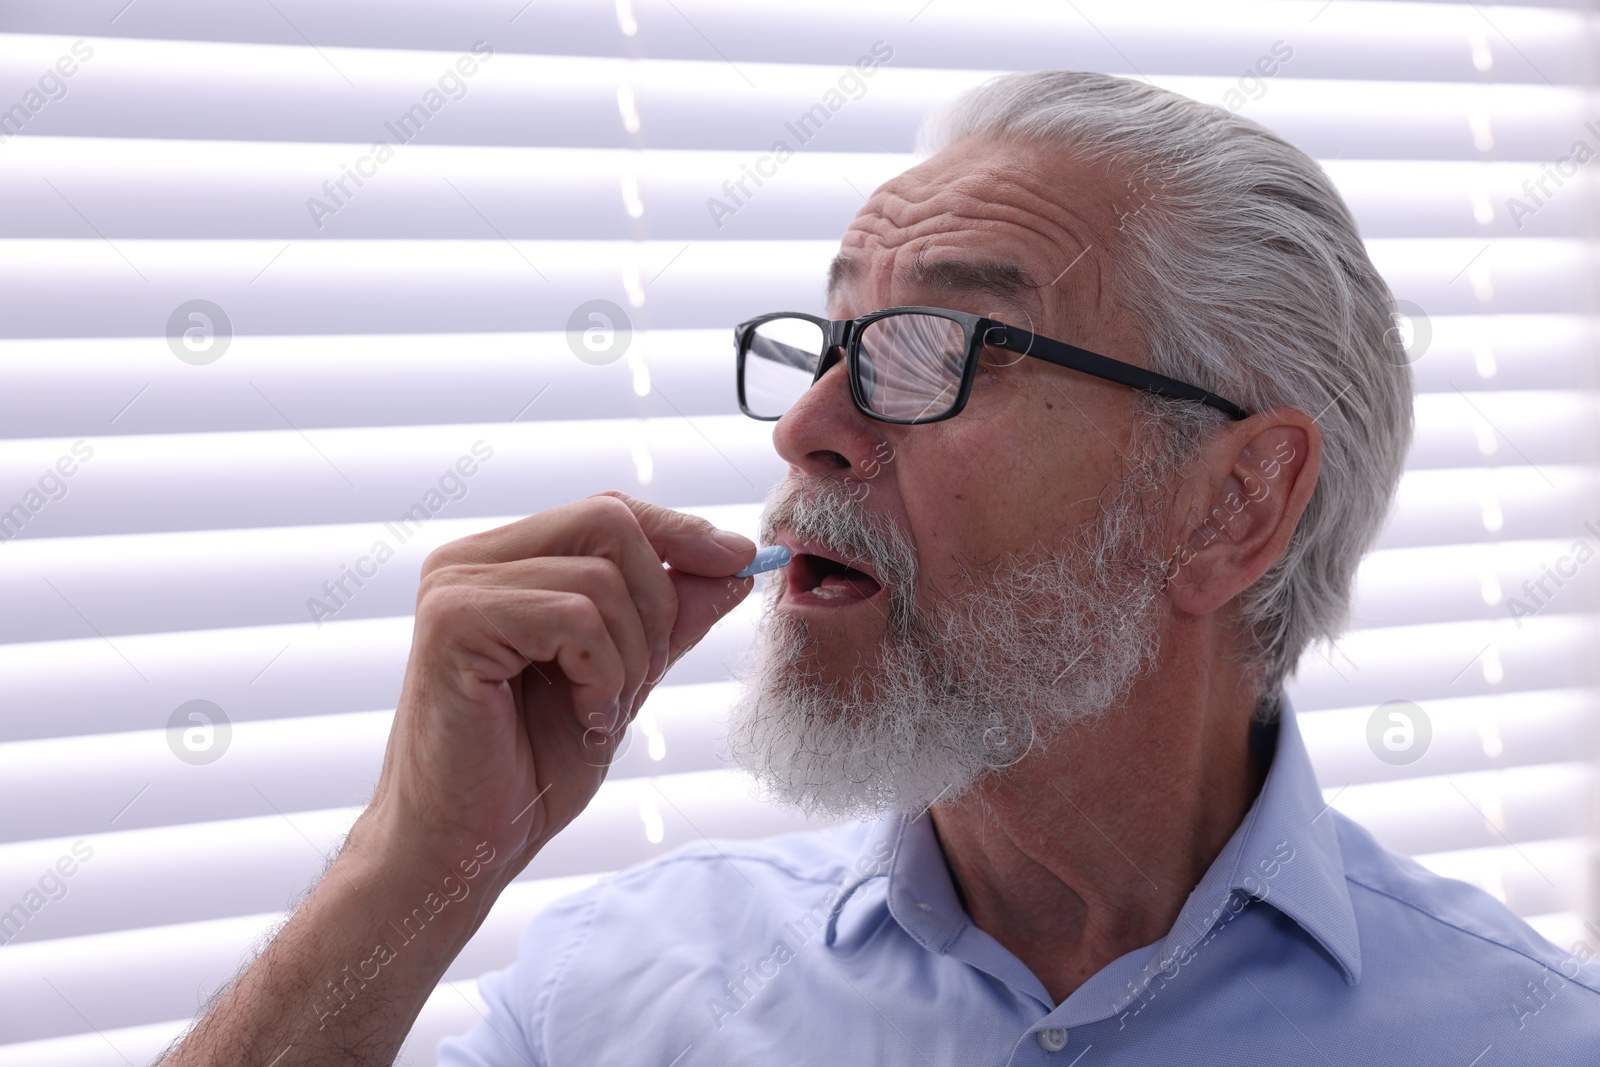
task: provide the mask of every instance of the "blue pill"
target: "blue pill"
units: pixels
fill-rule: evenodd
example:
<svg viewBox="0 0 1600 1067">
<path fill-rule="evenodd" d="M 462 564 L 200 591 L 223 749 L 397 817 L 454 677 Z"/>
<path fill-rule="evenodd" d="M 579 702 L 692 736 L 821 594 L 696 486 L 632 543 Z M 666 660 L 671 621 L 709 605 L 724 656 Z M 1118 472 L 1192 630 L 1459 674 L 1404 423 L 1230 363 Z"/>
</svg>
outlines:
<svg viewBox="0 0 1600 1067">
<path fill-rule="evenodd" d="M 733 576 L 737 578 L 744 578 L 785 566 L 791 561 L 791 552 L 783 545 L 771 545 L 759 549 L 752 563 Z"/>
</svg>

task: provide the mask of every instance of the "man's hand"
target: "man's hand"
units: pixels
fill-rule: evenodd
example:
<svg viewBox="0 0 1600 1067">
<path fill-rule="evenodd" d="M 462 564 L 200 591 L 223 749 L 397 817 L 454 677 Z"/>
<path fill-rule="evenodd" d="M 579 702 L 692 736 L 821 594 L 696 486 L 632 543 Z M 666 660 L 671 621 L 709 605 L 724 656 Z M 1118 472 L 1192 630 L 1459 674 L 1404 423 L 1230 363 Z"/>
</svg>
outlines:
<svg viewBox="0 0 1600 1067">
<path fill-rule="evenodd" d="M 326 875 L 274 940 L 164 1063 L 386 1064 L 391 1062 L 427 997 L 508 882 L 591 801 L 603 779 L 621 733 L 667 668 L 752 590 L 753 580 L 730 577 L 754 558 L 755 546 L 700 519 L 610 492 L 440 547 L 423 565 L 412 649 L 376 792 Z"/>
<path fill-rule="evenodd" d="M 492 844 L 506 882 L 593 799 L 623 731 L 667 668 L 749 593 L 755 580 L 729 577 L 754 559 L 755 544 L 700 519 L 610 491 L 442 546 L 422 566 L 413 647 L 380 779 L 368 813 L 384 826 L 384 836 L 447 861 L 480 840 Z"/>
</svg>

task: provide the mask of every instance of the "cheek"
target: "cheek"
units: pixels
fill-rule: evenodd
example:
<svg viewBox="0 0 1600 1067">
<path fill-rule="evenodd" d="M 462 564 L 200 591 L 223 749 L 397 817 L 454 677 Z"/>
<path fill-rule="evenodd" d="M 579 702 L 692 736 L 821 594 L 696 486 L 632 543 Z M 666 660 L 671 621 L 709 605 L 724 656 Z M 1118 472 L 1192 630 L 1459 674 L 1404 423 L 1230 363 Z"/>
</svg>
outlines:
<svg viewBox="0 0 1600 1067">
<path fill-rule="evenodd" d="M 1038 453 L 1019 442 L 1004 420 L 972 420 L 961 426 L 962 415 L 948 423 L 911 429 L 931 431 L 923 442 L 910 437 L 897 448 L 896 469 L 897 483 L 921 566 L 934 589 L 958 573 L 958 564 L 972 559 L 989 560 L 997 553 L 1024 550 L 1036 543 L 1040 529 L 1054 525 L 1047 514 L 1061 490 L 1040 467 Z"/>
<path fill-rule="evenodd" d="M 949 432 L 942 424 L 910 428 L 905 438 L 897 444 L 893 472 L 903 514 L 904 531 L 912 540 L 925 588 L 941 590 L 954 560 L 970 552 L 973 541 L 982 539 L 982 529 L 974 529 L 974 519 L 988 504 L 983 481 L 975 467 L 966 434 Z"/>
</svg>

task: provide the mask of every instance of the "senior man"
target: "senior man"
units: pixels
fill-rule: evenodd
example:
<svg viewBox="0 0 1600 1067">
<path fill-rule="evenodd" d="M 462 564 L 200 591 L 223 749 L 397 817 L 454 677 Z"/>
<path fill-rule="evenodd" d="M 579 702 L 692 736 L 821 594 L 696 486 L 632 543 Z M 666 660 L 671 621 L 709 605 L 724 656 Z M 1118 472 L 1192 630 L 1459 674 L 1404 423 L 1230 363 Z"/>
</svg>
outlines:
<svg viewBox="0 0 1600 1067">
<path fill-rule="evenodd" d="M 774 442 L 790 469 L 762 513 L 762 536 L 796 554 L 769 592 L 755 651 L 729 724 L 730 754 L 777 798 L 819 815 L 852 818 L 842 830 L 684 847 L 551 906 L 525 931 L 516 965 L 480 983 L 489 1015 L 440 1051 L 447 1065 L 698 1064 L 1591 1063 L 1600 1042 L 1600 976 L 1595 965 L 1549 945 L 1492 898 L 1389 853 L 1322 801 L 1282 686 L 1308 641 L 1340 632 L 1359 558 L 1375 538 L 1402 470 L 1412 420 L 1410 374 L 1392 331 L 1392 302 L 1335 190 L 1313 160 L 1248 120 L 1144 84 L 1100 75 L 1054 72 L 1004 76 L 962 97 L 924 127 L 925 161 L 880 187 L 850 225 L 829 276 L 828 315 L 764 314 L 737 328 L 739 402 L 749 415 L 776 419 Z M 388 1063 L 431 989 L 500 891 L 592 798 L 620 735 L 667 667 L 751 590 L 749 540 L 622 494 L 601 494 L 441 548 L 425 564 L 413 649 L 379 785 L 327 877 L 168 1062 Z M 463 878 L 475 887 L 396 949 L 388 924 Z"/>
</svg>

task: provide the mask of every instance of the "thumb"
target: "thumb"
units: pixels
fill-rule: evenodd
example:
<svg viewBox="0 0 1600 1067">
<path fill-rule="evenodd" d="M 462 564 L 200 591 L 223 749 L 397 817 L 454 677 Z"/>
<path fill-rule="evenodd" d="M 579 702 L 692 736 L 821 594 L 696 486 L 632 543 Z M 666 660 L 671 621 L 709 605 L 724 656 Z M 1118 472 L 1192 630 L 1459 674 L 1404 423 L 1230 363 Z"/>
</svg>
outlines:
<svg viewBox="0 0 1600 1067">
<path fill-rule="evenodd" d="M 670 636 L 666 666 L 660 675 L 649 679 L 641 686 L 631 709 L 625 709 L 630 722 L 656 686 L 662 681 L 680 658 L 703 639 L 710 629 L 724 618 L 746 598 L 755 586 L 755 578 L 709 578 L 668 569 L 677 594 L 679 610 Z"/>
<path fill-rule="evenodd" d="M 632 510 L 642 530 L 658 556 L 675 570 L 686 574 L 714 578 L 729 576 L 754 561 L 757 546 L 750 539 L 732 531 L 722 530 L 703 518 L 637 499 L 616 489 L 597 494 L 618 498 Z"/>
<path fill-rule="evenodd" d="M 712 627 L 739 606 L 755 587 L 755 578 L 703 577 L 669 569 L 668 573 L 674 585 L 678 599 L 678 613 L 669 638 L 668 669 L 686 652 L 701 641 Z"/>
</svg>

